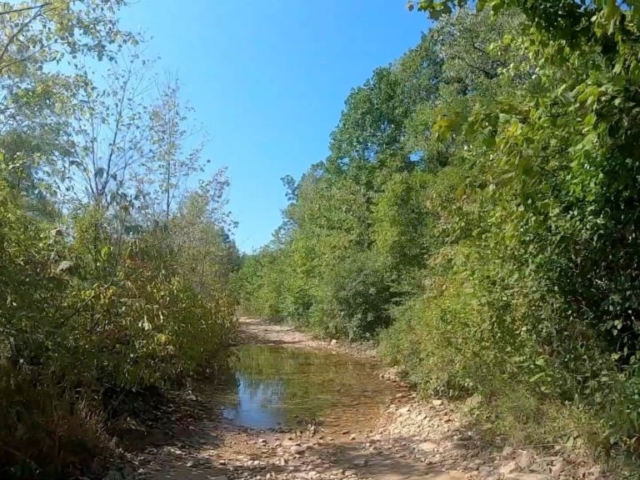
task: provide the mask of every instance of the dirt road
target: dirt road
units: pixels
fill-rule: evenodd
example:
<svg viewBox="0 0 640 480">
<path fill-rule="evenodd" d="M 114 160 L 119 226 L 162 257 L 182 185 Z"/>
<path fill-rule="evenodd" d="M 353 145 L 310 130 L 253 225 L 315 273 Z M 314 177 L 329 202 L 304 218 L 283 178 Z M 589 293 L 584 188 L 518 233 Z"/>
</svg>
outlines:
<svg viewBox="0 0 640 480">
<path fill-rule="evenodd" d="M 467 430 L 452 407 L 443 401 L 419 402 L 408 388 L 393 380 L 393 376 L 380 370 L 380 374 L 394 395 L 382 405 L 353 406 L 361 412 L 355 422 L 348 414 L 339 429 L 297 432 L 272 430 L 254 430 L 235 425 L 216 416 L 191 426 L 171 445 L 148 449 L 136 459 L 137 466 L 118 477 L 116 472 L 110 480 L 120 480 L 127 477 L 158 480 L 179 479 L 210 480 L 259 479 L 304 479 L 443 480 L 484 479 L 493 480 L 604 479 L 597 466 L 570 454 L 557 451 L 543 456 L 534 452 L 494 447 L 480 443 L 472 431 Z M 256 320 L 244 319 L 240 322 L 242 343 L 257 345 L 277 345 L 293 349 L 310 349 L 314 351 L 369 358 L 375 355 L 371 349 L 346 346 L 336 342 L 319 341 L 293 329 Z"/>
</svg>

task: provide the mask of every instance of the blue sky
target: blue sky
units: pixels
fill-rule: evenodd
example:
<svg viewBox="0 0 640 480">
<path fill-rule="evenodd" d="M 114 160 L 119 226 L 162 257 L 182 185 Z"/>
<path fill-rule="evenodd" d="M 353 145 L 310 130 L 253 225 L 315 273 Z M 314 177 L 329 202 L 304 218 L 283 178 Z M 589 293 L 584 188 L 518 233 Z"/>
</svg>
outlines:
<svg viewBox="0 0 640 480">
<path fill-rule="evenodd" d="M 250 251 L 268 242 L 272 232 L 281 223 L 281 211 L 286 204 L 281 178 L 288 174 L 298 178 L 312 164 L 326 158 L 330 133 L 337 123 L 346 98 L 351 89 L 363 83 L 377 66 L 388 64 L 418 42 L 428 23 L 425 15 L 407 12 L 404 0 L 168 0 L 139 0 L 121 13 L 126 28 L 141 29 L 152 37 L 148 52 L 152 56 L 160 55 L 159 69 L 176 69 L 183 84 L 182 97 L 196 109 L 198 121 L 203 123 L 211 138 L 204 152 L 214 166 L 226 165 L 231 179 L 230 206 L 239 226 L 234 234 L 240 250 Z"/>
</svg>

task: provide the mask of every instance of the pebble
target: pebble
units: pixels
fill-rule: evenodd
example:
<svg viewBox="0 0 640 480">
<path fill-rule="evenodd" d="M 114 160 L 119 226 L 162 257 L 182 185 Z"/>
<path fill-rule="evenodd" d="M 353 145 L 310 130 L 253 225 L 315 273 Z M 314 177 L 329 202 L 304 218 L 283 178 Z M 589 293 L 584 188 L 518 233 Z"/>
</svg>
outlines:
<svg viewBox="0 0 640 480">
<path fill-rule="evenodd" d="M 291 447 L 290 451 L 292 454 L 296 454 L 296 455 L 304 453 L 307 449 L 307 446 L 299 445 L 295 445 Z"/>
<path fill-rule="evenodd" d="M 554 465 L 551 470 L 551 475 L 554 477 L 558 477 L 563 473 L 565 466 L 564 462 L 562 459 L 558 459 Z"/>
<path fill-rule="evenodd" d="M 503 480 L 550 480 L 549 476 L 543 474 L 533 473 L 524 473 L 513 473 L 505 476 Z"/>
<path fill-rule="evenodd" d="M 526 470 L 532 466 L 534 462 L 534 457 L 532 453 L 528 451 L 520 451 L 516 459 L 517 464 L 521 469 Z"/>
<path fill-rule="evenodd" d="M 102 479 L 105 480 L 124 480 L 124 477 L 120 472 L 113 470 L 107 473 L 107 475 Z"/>
<path fill-rule="evenodd" d="M 353 465 L 357 467 L 366 467 L 368 464 L 368 459 L 364 458 L 365 459 L 358 459 L 353 462 Z"/>
</svg>

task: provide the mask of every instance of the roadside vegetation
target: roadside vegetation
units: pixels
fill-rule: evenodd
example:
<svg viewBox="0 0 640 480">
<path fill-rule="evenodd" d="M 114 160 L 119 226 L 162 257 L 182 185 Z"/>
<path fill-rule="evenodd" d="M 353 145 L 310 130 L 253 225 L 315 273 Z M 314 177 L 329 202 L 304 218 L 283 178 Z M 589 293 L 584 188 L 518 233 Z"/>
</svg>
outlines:
<svg viewBox="0 0 640 480">
<path fill-rule="evenodd" d="M 388 362 L 401 367 L 423 394 L 475 399 L 472 415 L 488 435 L 503 435 L 518 444 L 566 443 L 586 446 L 604 455 L 636 458 L 640 453 L 640 360 L 638 356 L 640 301 L 640 96 L 640 12 L 633 2 L 570 0 L 513 1 L 489 0 L 474 2 L 424 0 L 410 3 L 412 9 L 429 13 L 436 22 L 418 44 L 390 65 L 380 67 L 348 96 L 342 116 L 330 139 L 330 155 L 298 179 L 284 178 L 289 204 L 270 244 L 245 259 L 237 280 L 245 313 L 289 321 L 327 337 L 378 340 Z"/>
<path fill-rule="evenodd" d="M 106 456 L 112 443 L 107 427 L 129 396 L 183 384 L 195 374 L 221 375 L 227 367 L 228 348 L 234 334 L 234 301 L 229 282 L 240 258 L 229 233 L 233 225 L 226 207 L 227 178 L 223 169 L 206 176 L 190 108 L 181 102 L 179 79 L 155 75 L 153 62 L 142 55 L 142 39 L 120 28 L 117 19 L 122 0 L 49 0 L 0 3 L 0 89 L 2 97 L 0 112 L 0 478 L 50 478 L 80 471 L 98 455 Z"/>
</svg>

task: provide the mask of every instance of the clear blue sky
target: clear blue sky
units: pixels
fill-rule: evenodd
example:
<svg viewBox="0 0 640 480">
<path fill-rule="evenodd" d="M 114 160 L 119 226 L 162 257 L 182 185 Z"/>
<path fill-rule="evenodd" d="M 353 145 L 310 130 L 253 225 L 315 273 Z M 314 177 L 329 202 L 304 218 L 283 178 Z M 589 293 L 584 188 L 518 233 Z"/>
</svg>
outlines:
<svg viewBox="0 0 640 480">
<path fill-rule="evenodd" d="M 161 56 L 160 69 L 176 69 L 183 84 L 183 96 L 197 111 L 197 119 L 205 124 L 211 139 L 204 154 L 217 166 L 227 165 L 231 180 L 230 205 L 239 226 L 234 236 L 241 251 L 250 251 L 268 242 L 272 232 L 281 223 L 281 211 L 286 202 L 280 178 L 289 173 L 297 179 L 312 164 L 326 158 L 330 133 L 337 123 L 346 98 L 352 88 L 362 84 L 376 67 L 388 64 L 418 42 L 421 34 L 429 26 L 425 15 L 407 12 L 405 0 L 139 0 L 122 12 L 124 25 L 128 28 L 140 28 L 153 37 L 148 53 Z"/>
</svg>

